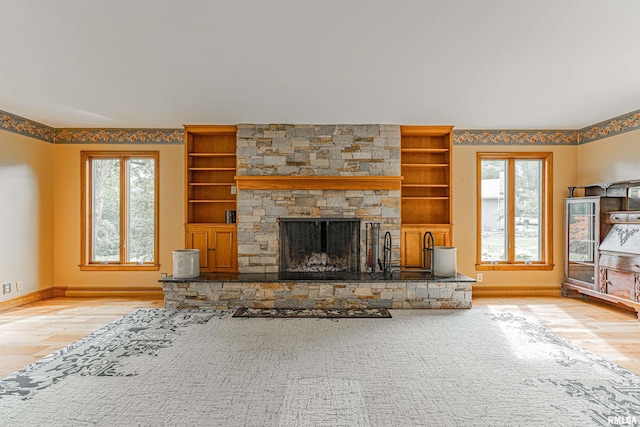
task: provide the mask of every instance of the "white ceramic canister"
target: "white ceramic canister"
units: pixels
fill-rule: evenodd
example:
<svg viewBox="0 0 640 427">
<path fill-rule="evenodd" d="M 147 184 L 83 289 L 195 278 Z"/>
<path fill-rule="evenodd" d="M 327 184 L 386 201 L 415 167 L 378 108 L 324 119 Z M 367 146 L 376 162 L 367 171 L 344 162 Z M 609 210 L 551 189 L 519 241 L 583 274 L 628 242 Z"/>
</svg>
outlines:
<svg viewBox="0 0 640 427">
<path fill-rule="evenodd" d="M 446 277 L 452 277 L 457 275 L 457 250 L 455 247 L 439 246 L 435 246 L 433 249 L 433 273 L 435 276 Z"/>
<path fill-rule="evenodd" d="M 184 278 L 194 278 L 200 276 L 199 254 L 200 256 L 199 249 L 182 249 L 173 251 L 173 278 L 177 279 Z"/>
</svg>

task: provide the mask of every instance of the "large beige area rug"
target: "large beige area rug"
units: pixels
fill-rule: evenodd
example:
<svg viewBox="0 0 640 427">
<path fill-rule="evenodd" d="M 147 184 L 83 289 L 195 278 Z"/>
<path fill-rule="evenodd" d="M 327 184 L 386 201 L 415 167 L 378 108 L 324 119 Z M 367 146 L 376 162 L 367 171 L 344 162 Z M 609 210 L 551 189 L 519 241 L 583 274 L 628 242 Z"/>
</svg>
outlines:
<svg viewBox="0 0 640 427">
<path fill-rule="evenodd" d="M 394 310 L 392 319 L 280 319 L 232 318 L 232 311 L 173 311 L 158 309 L 139 310 L 56 353 L 0 381 L 0 424 L 8 426 L 160 426 L 545 426 L 636 425 L 640 420 L 640 378 L 633 374 L 556 336 L 538 325 L 509 314 L 493 314 L 486 307 L 469 310 Z"/>
</svg>

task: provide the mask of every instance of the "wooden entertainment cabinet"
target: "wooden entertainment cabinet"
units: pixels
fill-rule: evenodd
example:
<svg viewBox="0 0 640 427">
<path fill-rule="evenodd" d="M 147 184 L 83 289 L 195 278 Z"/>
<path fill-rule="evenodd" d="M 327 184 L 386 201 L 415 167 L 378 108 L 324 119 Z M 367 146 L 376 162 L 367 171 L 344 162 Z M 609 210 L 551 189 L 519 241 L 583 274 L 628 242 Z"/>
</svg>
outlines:
<svg viewBox="0 0 640 427">
<path fill-rule="evenodd" d="M 569 188 L 572 197 L 565 199 L 565 234 L 563 295 L 567 296 L 570 292 L 579 293 L 633 309 L 640 317 L 640 181 L 627 181 Z M 577 197 L 575 192 L 581 192 L 581 196 Z"/>
</svg>

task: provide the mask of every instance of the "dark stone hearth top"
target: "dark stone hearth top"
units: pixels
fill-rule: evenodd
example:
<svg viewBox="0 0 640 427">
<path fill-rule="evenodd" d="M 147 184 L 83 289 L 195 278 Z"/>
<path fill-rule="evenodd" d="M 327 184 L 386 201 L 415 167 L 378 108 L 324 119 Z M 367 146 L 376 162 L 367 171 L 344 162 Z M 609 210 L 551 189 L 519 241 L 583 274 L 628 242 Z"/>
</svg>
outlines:
<svg viewBox="0 0 640 427">
<path fill-rule="evenodd" d="M 451 277 L 444 277 L 434 276 L 430 273 L 425 273 L 418 271 L 396 271 L 389 276 L 379 273 L 370 274 L 366 273 L 333 272 L 325 273 L 207 273 L 202 274 L 197 278 L 173 278 L 173 276 L 169 276 L 159 279 L 159 282 L 276 282 L 285 282 L 289 281 L 304 282 L 378 282 L 391 281 L 410 282 L 414 281 L 425 282 L 475 282 L 477 281 L 461 273 Z"/>
</svg>

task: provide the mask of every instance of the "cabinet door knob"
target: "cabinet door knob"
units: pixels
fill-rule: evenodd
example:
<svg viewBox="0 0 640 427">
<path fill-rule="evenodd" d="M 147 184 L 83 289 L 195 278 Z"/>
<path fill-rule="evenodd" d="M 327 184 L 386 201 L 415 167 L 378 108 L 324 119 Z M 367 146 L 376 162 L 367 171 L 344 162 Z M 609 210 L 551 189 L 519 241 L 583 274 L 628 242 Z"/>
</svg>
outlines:
<svg viewBox="0 0 640 427">
<path fill-rule="evenodd" d="M 209 248 L 208 251 L 215 251 L 215 248 Z"/>
</svg>

